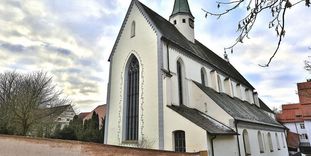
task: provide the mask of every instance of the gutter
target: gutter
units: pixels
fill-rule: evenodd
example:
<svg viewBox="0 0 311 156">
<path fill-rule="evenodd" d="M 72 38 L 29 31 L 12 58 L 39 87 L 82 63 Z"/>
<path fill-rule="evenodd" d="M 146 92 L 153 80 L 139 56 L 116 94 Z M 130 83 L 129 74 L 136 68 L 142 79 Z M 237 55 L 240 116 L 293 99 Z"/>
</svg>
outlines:
<svg viewBox="0 0 311 156">
<path fill-rule="evenodd" d="M 239 140 L 239 136 L 237 136 L 237 140 L 238 150 L 239 156 L 241 156 L 240 147 Z M 238 120 L 235 120 L 235 123 L 236 133 L 238 133 L 238 127 L 237 129 Z"/>
<path fill-rule="evenodd" d="M 212 156 L 214 156 L 214 138 L 215 140 L 217 136 L 215 134 L 211 139 L 211 144 L 212 152 Z"/>
</svg>

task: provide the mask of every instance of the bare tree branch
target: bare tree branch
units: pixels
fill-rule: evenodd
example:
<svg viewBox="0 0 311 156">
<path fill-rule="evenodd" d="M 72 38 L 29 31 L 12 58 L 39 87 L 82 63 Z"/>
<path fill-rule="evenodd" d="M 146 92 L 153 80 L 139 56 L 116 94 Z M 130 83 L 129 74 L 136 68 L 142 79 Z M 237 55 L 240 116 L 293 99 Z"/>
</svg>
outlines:
<svg viewBox="0 0 311 156">
<path fill-rule="evenodd" d="M 233 53 L 233 49 L 237 44 L 242 43 L 245 38 L 249 38 L 249 34 L 253 27 L 259 14 L 266 10 L 270 11 L 272 17 L 269 21 L 269 28 L 274 28 L 277 35 L 278 39 L 277 45 L 272 55 L 267 63 L 263 65 L 258 66 L 265 67 L 269 67 L 273 59 L 279 51 L 281 45 L 282 39 L 285 35 L 285 20 L 286 10 L 301 3 L 301 2 L 305 2 L 305 5 L 309 7 L 311 2 L 308 0 L 300 0 L 293 4 L 288 0 L 234 0 L 236 1 L 222 2 L 216 2 L 218 8 L 227 7 L 226 10 L 219 13 L 215 13 L 202 9 L 205 13 L 205 18 L 209 15 L 216 16 L 218 19 L 223 16 L 242 6 L 242 4 L 246 4 L 246 9 L 248 13 L 245 17 L 238 22 L 238 27 L 237 31 L 239 34 L 235 42 L 230 46 L 225 48 L 225 51 L 230 49 Z"/>
</svg>

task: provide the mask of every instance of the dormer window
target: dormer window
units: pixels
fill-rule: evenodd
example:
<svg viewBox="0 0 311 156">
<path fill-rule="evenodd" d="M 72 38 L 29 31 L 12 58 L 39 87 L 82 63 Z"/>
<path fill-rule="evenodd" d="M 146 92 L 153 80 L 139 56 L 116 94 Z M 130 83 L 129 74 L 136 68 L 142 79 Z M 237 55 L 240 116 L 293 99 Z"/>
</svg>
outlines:
<svg viewBox="0 0 311 156">
<path fill-rule="evenodd" d="M 136 25 L 135 21 L 133 21 L 131 27 L 131 38 L 135 37 L 135 32 L 136 34 L 135 30 L 136 32 Z"/>
<path fill-rule="evenodd" d="M 185 23 L 186 23 L 186 19 L 182 19 L 182 22 Z"/>
</svg>

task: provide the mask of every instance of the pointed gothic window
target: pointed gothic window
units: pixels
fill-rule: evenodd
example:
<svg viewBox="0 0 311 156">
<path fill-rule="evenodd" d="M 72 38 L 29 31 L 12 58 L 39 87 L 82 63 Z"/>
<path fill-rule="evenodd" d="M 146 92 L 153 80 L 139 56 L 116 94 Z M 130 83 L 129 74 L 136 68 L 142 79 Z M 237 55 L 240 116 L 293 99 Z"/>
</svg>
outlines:
<svg viewBox="0 0 311 156">
<path fill-rule="evenodd" d="M 260 131 L 258 131 L 258 141 L 260 152 L 260 153 L 264 153 L 264 147 L 262 135 Z"/>
<path fill-rule="evenodd" d="M 281 149 L 279 141 L 279 138 L 277 133 L 275 133 L 275 136 L 277 144 L 277 149 L 280 150 Z"/>
<path fill-rule="evenodd" d="M 178 152 L 186 152 L 185 137 L 185 133 L 184 131 L 178 130 L 179 131 L 174 131 L 173 133 L 174 137 L 174 141 L 175 151 Z"/>
<path fill-rule="evenodd" d="M 244 146 L 245 156 L 251 156 L 251 152 L 249 138 L 247 130 L 244 130 L 243 133 L 243 138 Z"/>
<path fill-rule="evenodd" d="M 202 66 L 201 71 L 201 81 L 203 86 L 207 86 L 207 75 L 205 70 Z"/>
<path fill-rule="evenodd" d="M 283 148 L 287 147 L 285 145 L 285 141 L 283 133 L 281 133 L 281 137 L 283 146 Z"/>
<path fill-rule="evenodd" d="M 126 107 L 125 105 L 126 110 L 125 129 L 125 139 L 128 140 L 138 140 L 138 131 L 139 103 L 139 63 L 136 57 L 135 56 L 131 56 L 127 67 L 126 78 Z"/>
<path fill-rule="evenodd" d="M 136 25 L 135 21 L 133 21 L 131 27 L 131 38 L 135 37 L 135 32 L 136 34 L 135 30 L 136 32 Z"/>
<path fill-rule="evenodd" d="M 177 63 L 177 69 L 178 85 L 178 89 L 179 103 L 180 105 L 184 105 L 183 92 L 183 81 L 184 77 L 183 66 L 181 60 L 178 60 Z"/>
<path fill-rule="evenodd" d="M 268 141 L 270 152 L 273 152 L 273 145 L 271 135 L 269 132 L 267 136 L 268 137 Z"/>
</svg>

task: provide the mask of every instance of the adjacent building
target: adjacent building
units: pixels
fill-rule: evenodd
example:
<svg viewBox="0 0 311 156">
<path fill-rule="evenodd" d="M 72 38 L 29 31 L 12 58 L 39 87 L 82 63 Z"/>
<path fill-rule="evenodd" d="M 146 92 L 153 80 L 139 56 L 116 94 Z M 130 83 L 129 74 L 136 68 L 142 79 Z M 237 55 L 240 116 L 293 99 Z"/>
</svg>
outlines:
<svg viewBox="0 0 311 156">
<path fill-rule="evenodd" d="M 90 120 L 91 119 L 94 112 L 98 115 L 99 121 L 99 128 L 102 128 L 103 126 L 106 114 L 106 105 L 100 105 L 96 107 L 93 111 L 86 113 L 80 113 L 81 117 L 84 117 L 80 119 L 84 120 L 83 121 L 83 124 L 86 120 Z"/>
<path fill-rule="evenodd" d="M 277 116 L 278 121 L 288 128 L 291 132 L 299 134 L 300 143 L 300 147 L 304 149 L 300 150 L 305 153 L 307 153 L 306 152 L 311 154 L 311 137 L 310 139 L 311 133 L 311 81 L 306 81 L 308 82 L 298 83 L 297 85 L 298 89 L 299 103 L 282 105 L 282 112 L 279 114 Z"/>
<path fill-rule="evenodd" d="M 264 102 L 259 99 L 254 87 L 226 60 L 218 56 L 195 38 L 195 25 L 194 16 L 191 12 L 188 0 L 175 0 L 172 13 L 168 20 L 162 17 L 157 13 L 137 0 L 132 0 L 110 56 L 110 70 L 107 101 L 107 109 L 105 131 L 105 140 L 106 144 L 184 152 L 208 151 L 208 156 L 287 156 L 288 152 L 285 137 L 285 127 L 275 120 L 274 114 Z"/>
</svg>

